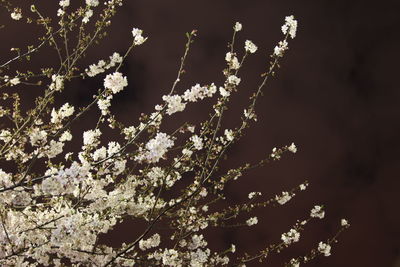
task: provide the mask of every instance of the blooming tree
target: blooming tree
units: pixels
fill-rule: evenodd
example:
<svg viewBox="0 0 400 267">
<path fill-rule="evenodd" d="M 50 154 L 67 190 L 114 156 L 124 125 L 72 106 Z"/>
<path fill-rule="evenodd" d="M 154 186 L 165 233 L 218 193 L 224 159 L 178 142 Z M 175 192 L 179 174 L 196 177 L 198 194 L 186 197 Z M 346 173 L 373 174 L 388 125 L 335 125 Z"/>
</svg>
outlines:
<svg viewBox="0 0 400 267">
<path fill-rule="evenodd" d="M 130 79 L 120 70 L 130 52 L 146 42 L 147 38 L 142 30 L 133 27 L 131 43 L 124 54 L 115 53 L 82 69 L 80 62 L 89 48 L 103 39 L 123 0 L 87 0 L 80 6 L 71 6 L 69 0 L 60 0 L 57 14 L 46 16 L 34 4 L 28 9 L 17 7 L 11 2 L 2 0 L 0 5 L 8 11 L 11 19 L 21 22 L 36 23 L 46 31 L 36 44 L 13 49 L 18 55 L 0 65 L 1 106 L 0 155 L 0 262 L 2 266 L 195 266 L 242 266 L 256 259 L 265 260 L 269 254 L 280 251 L 299 241 L 303 229 L 310 220 L 323 218 L 325 214 L 323 206 L 315 206 L 308 217 L 299 220 L 279 238 L 256 255 L 235 255 L 235 244 L 222 251 L 214 251 L 209 248 L 206 235 L 208 229 L 227 226 L 250 227 L 260 222 L 253 214 L 243 221 L 238 220 L 238 214 L 254 213 L 254 209 L 273 204 L 283 205 L 309 186 L 307 182 L 269 198 L 263 198 L 264 192 L 249 192 L 248 201 L 222 209 L 215 208 L 225 197 L 225 186 L 243 175 L 249 170 L 280 159 L 286 153 L 296 153 L 297 147 L 293 144 L 273 149 L 267 157 L 254 164 L 247 163 L 221 174 L 217 171 L 229 147 L 243 137 L 246 129 L 256 121 L 256 104 L 268 80 L 274 73 L 288 48 L 288 41 L 296 37 L 297 21 L 293 16 L 286 17 L 282 30 L 283 36 L 274 49 L 259 85 L 253 92 L 237 127 L 225 130 L 222 123 L 232 95 L 238 90 L 241 82 L 240 71 L 247 58 L 258 51 L 258 47 L 249 39 L 242 45 L 236 45 L 236 37 L 243 27 L 239 22 L 234 25 L 232 38 L 225 56 L 226 67 L 223 71 L 225 80 L 223 84 L 196 84 L 185 90 L 178 89 L 189 51 L 197 31 L 186 33 L 187 41 L 175 81 L 150 114 L 142 114 L 138 121 L 127 125 L 119 121 L 110 110 L 115 95 L 126 89 Z M 73 79 L 90 79 L 100 75 L 104 82 L 89 104 L 80 108 L 67 102 L 59 106 L 55 104 L 55 99 L 61 99 Z M 209 98 L 215 101 L 209 117 L 197 126 L 184 121 L 173 133 L 162 130 L 163 119 L 183 111 L 195 102 L 199 102 Z M 119 247 L 112 247 L 101 242 L 99 238 L 110 233 L 118 225 L 128 218 L 140 222 L 140 235 Z M 350 225 L 343 219 L 336 235 L 319 243 L 308 255 L 295 257 L 285 264 L 296 267 L 320 255 L 329 256 L 337 236 Z M 59 66 L 26 71 L 18 70 L 19 64 L 30 64 L 31 57 L 46 49 L 54 49 L 59 59 Z M 91 109 L 98 109 L 97 126 L 82 133 L 72 131 L 72 126 Z M 21 105 L 21 87 L 37 86 L 43 91 L 31 104 L 31 109 Z M 106 141 L 103 133 L 107 130 L 118 132 L 120 139 Z M 69 151 L 68 144 L 73 138 L 82 144 L 80 151 Z M 186 186 L 180 191 L 176 189 L 182 179 Z M 158 224 L 168 230 L 158 232 Z"/>
</svg>

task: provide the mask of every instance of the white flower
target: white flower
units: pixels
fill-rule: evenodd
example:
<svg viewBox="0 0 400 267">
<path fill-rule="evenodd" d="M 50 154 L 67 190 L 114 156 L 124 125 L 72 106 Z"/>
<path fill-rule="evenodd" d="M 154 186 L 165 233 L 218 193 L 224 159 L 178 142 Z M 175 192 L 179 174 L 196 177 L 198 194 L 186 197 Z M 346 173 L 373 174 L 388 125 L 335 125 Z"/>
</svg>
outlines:
<svg viewBox="0 0 400 267">
<path fill-rule="evenodd" d="M 67 131 L 63 132 L 63 133 L 60 138 L 59 141 L 63 142 L 72 140 L 72 135 L 68 129 Z"/>
<path fill-rule="evenodd" d="M 144 159 L 146 159 L 148 162 L 153 163 L 158 162 L 164 155 L 168 150 L 168 148 L 172 147 L 174 145 L 174 141 L 171 138 L 171 137 L 164 133 L 157 133 L 157 135 L 147 143 L 145 147 L 146 147 L 147 151 L 141 155 L 137 156 L 136 159 L 140 161 Z"/>
<path fill-rule="evenodd" d="M 341 226 L 349 226 L 349 224 L 347 220 L 345 219 L 341 219 Z"/>
<path fill-rule="evenodd" d="M 51 140 L 50 143 L 50 145 L 46 146 L 47 149 L 46 154 L 48 158 L 53 158 L 57 156 L 58 154 L 62 153 L 63 149 L 64 143 Z"/>
<path fill-rule="evenodd" d="M 324 212 L 322 207 L 317 205 L 311 210 L 310 216 L 316 218 L 320 218 L 320 219 L 324 218 L 325 212 Z"/>
<path fill-rule="evenodd" d="M 14 78 L 10 80 L 11 86 L 18 85 L 20 83 L 20 79 L 17 77 Z"/>
<path fill-rule="evenodd" d="M 114 94 L 115 94 L 123 90 L 123 88 L 127 86 L 128 85 L 127 78 L 122 75 L 123 74 L 119 72 L 115 72 L 112 74 L 107 75 L 105 79 L 104 80 L 104 87 L 108 89 L 111 89 Z"/>
<path fill-rule="evenodd" d="M 249 199 L 253 199 L 255 196 L 259 196 L 263 194 L 260 192 L 252 192 L 250 193 L 249 193 L 248 197 Z"/>
<path fill-rule="evenodd" d="M 251 217 L 253 218 L 249 218 L 246 222 L 247 225 L 250 226 L 254 225 L 258 223 L 258 218 L 256 217 Z"/>
<path fill-rule="evenodd" d="M 84 132 L 83 135 L 83 143 L 85 146 L 88 145 L 94 145 L 98 143 L 98 138 L 100 137 L 101 133 L 99 129 L 94 129 L 96 130 L 89 130 Z"/>
<path fill-rule="evenodd" d="M 62 75 L 58 75 L 54 74 L 53 76 L 52 74 L 52 82 L 49 87 L 49 89 L 57 91 L 61 90 L 64 86 L 64 77 Z"/>
<path fill-rule="evenodd" d="M 281 235 L 281 239 L 286 245 L 290 245 L 292 243 L 298 242 L 300 237 L 300 233 L 295 229 L 291 229 L 290 231 Z"/>
<path fill-rule="evenodd" d="M 144 250 L 152 248 L 159 246 L 161 240 L 160 239 L 160 235 L 156 233 L 153 236 L 146 240 L 140 240 L 139 244 L 139 248 L 142 250 Z"/>
<path fill-rule="evenodd" d="M 112 98 L 112 96 L 108 96 L 107 98 L 103 99 L 99 99 L 97 103 L 98 106 L 100 110 L 102 115 L 107 115 L 109 112 L 109 107 L 111 106 L 111 102 L 110 101 Z"/>
<path fill-rule="evenodd" d="M 238 22 L 236 22 L 234 27 L 234 31 L 237 32 L 241 31 L 242 29 L 242 24 Z"/>
<path fill-rule="evenodd" d="M 289 151 L 293 153 L 296 153 L 297 152 L 297 148 L 295 144 L 293 142 L 288 148 Z"/>
<path fill-rule="evenodd" d="M 285 19 L 285 23 L 282 27 L 281 29 L 283 33 L 283 34 L 287 34 L 289 30 L 289 35 L 290 35 L 292 39 L 294 39 L 296 35 L 297 27 L 297 20 L 295 20 L 293 15 L 289 16 L 286 16 Z"/>
<path fill-rule="evenodd" d="M 93 154 L 93 159 L 94 161 L 98 161 L 103 159 L 106 158 L 107 150 L 103 145 L 102 147 L 96 150 Z"/>
<path fill-rule="evenodd" d="M 276 47 L 275 45 L 274 51 L 274 55 L 278 57 L 283 57 L 285 51 L 288 50 L 288 44 L 286 40 L 282 40 L 284 41 L 280 41 Z"/>
<path fill-rule="evenodd" d="M 306 183 L 304 184 L 300 184 L 299 189 L 300 187 L 301 192 L 302 191 L 306 190 L 307 184 Z"/>
<path fill-rule="evenodd" d="M 70 4 L 70 0 L 61 0 L 59 3 L 60 6 L 64 8 L 69 6 Z"/>
<path fill-rule="evenodd" d="M 133 28 L 132 30 L 132 34 L 134 38 L 134 44 L 136 45 L 140 45 L 144 43 L 147 39 L 142 36 L 143 31 L 137 28 Z"/>
<path fill-rule="evenodd" d="M 219 87 L 219 91 L 221 96 L 226 97 L 230 96 L 230 92 L 223 87 Z"/>
<path fill-rule="evenodd" d="M 173 96 L 168 95 L 164 95 L 162 99 L 166 102 L 168 106 L 167 110 L 167 114 L 170 115 L 171 115 L 174 113 L 179 112 L 184 110 L 186 106 L 186 103 L 182 102 L 182 100 L 181 96 L 177 95 L 171 95 Z"/>
<path fill-rule="evenodd" d="M 13 12 L 11 14 L 11 18 L 15 20 L 20 20 L 22 18 L 22 14 L 21 9 L 17 8 L 15 8 Z"/>
<path fill-rule="evenodd" d="M 300 265 L 300 261 L 296 259 L 292 258 L 294 259 L 291 259 L 289 263 L 291 264 L 288 266 L 293 267 L 299 267 Z"/>
<path fill-rule="evenodd" d="M 82 18 L 82 22 L 86 24 L 88 23 L 90 18 L 93 16 L 93 10 L 90 9 L 86 11 L 83 20 Z"/>
<path fill-rule="evenodd" d="M 86 4 L 89 6 L 95 7 L 98 6 L 99 2 L 98 0 L 86 0 Z"/>
<path fill-rule="evenodd" d="M 257 47 L 252 41 L 248 40 L 246 40 L 245 43 L 245 49 L 247 52 L 254 53 L 257 51 Z"/>
<path fill-rule="evenodd" d="M 225 59 L 228 63 L 231 69 L 235 70 L 240 68 L 240 64 L 237 57 L 233 54 L 231 52 L 227 52 L 226 57 L 225 55 Z"/>
<path fill-rule="evenodd" d="M 188 149 L 184 148 L 182 151 L 182 154 L 188 157 L 190 157 L 193 153 L 194 152 Z"/>
<path fill-rule="evenodd" d="M 276 194 L 275 199 L 280 205 L 283 205 L 289 201 L 293 196 L 294 195 L 291 195 L 287 192 L 282 192 L 282 195 L 281 196 L 277 196 Z"/>
<path fill-rule="evenodd" d="M 318 246 L 318 251 L 326 256 L 326 257 L 331 255 L 330 250 L 331 252 L 331 247 L 330 245 L 323 242 L 320 242 Z"/>
<path fill-rule="evenodd" d="M 34 146 L 38 145 L 41 143 L 42 143 L 46 142 L 47 138 L 47 132 L 38 128 L 33 128 L 31 133 L 29 135 L 31 145 Z"/>
<path fill-rule="evenodd" d="M 228 84 L 232 84 L 238 86 L 241 80 L 241 79 L 234 75 L 230 75 L 227 80 Z"/>
<path fill-rule="evenodd" d="M 202 138 L 196 135 L 194 135 L 189 139 L 192 141 L 195 148 L 195 149 L 200 150 L 203 148 L 203 143 Z"/>
<path fill-rule="evenodd" d="M 234 133 L 233 131 L 229 129 L 225 129 L 224 133 L 226 138 L 228 141 L 232 141 L 234 138 Z"/>
<path fill-rule="evenodd" d="M 64 118 L 71 116 L 74 112 L 74 106 L 72 106 L 68 103 L 66 103 L 57 111 L 53 108 L 52 112 L 51 113 L 51 123 L 55 123 L 54 124 L 61 122 Z"/>
</svg>

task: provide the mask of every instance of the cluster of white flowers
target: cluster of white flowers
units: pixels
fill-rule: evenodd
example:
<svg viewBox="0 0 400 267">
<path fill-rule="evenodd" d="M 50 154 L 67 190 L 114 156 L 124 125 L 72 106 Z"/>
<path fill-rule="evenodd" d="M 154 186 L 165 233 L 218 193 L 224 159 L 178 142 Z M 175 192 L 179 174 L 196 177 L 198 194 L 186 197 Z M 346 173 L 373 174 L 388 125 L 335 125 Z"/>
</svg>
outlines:
<svg viewBox="0 0 400 267">
<path fill-rule="evenodd" d="M 212 97 L 216 92 L 216 87 L 213 82 L 210 86 L 200 86 L 200 84 L 197 84 L 186 90 L 182 96 L 185 101 L 194 102 L 198 101 L 200 98 L 201 100 L 207 97 Z"/>
<path fill-rule="evenodd" d="M 60 91 L 64 86 L 64 76 L 55 74 L 53 75 L 52 76 L 52 83 L 50 84 L 49 89 L 57 91 Z"/>
<path fill-rule="evenodd" d="M 134 44 L 136 45 L 140 45 L 144 43 L 147 39 L 142 36 L 143 31 L 142 30 L 137 28 L 133 28 L 132 30 L 132 34 L 134 38 Z"/>
<path fill-rule="evenodd" d="M 328 244 L 323 242 L 319 242 L 318 249 L 319 252 L 323 254 L 327 257 L 331 255 L 330 250 L 331 252 L 331 246 Z"/>
<path fill-rule="evenodd" d="M 145 147 L 146 147 L 146 151 L 141 151 L 135 158 L 136 160 L 141 161 L 145 160 L 151 163 L 155 163 L 159 161 L 165 154 L 168 150 L 170 148 L 174 145 L 174 141 L 165 133 L 157 133 L 157 134 L 153 139 L 149 140 Z"/>
<path fill-rule="evenodd" d="M 281 240 L 286 244 L 284 245 L 289 245 L 293 243 L 298 242 L 300 238 L 300 233 L 295 229 L 291 229 L 290 231 L 281 235 Z"/>
<path fill-rule="evenodd" d="M 297 259 L 291 259 L 289 263 L 290 265 L 288 266 L 293 267 L 299 267 L 300 265 L 300 261 Z"/>
<path fill-rule="evenodd" d="M 234 131 L 230 129 L 225 129 L 224 134 L 228 142 L 229 141 L 233 141 L 234 139 Z"/>
<path fill-rule="evenodd" d="M 31 145 L 33 146 L 37 146 L 43 144 L 47 141 L 47 132 L 44 130 L 40 130 L 39 128 L 35 127 L 33 127 L 29 135 Z"/>
<path fill-rule="evenodd" d="M 159 246 L 159 245 L 161 241 L 160 235 L 156 233 L 153 236 L 146 240 L 140 240 L 139 244 L 139 248 L 142 250 L 145 250 Z"/>
<path fill-rule="evenodd" d="M 99 5 L 99 0 L 86 0 L 86 3 L 88 6 L 95 7 Z"/>
<path fill-rule="evenodd" d="M 229 65 L 230 68 L 234 70 L 236 70 L 240 68 L 240 64 L 237 57 L 236 56 L 236 55 L 230 52 L 227 52 L 225 58 L 225 59 Z"/>
<path fill-rule="evenodd" d="M 22 12 L 20 8 L 15 8 L 11 14 L 11 18 L 15 20 L 20 20 L 22 17 Z"/>
<path fill-rule="evenodd" d="M 296 153 L 297 152 L 297 148 L 295 144 L 293 143 L 288 147 L 288 151 L 293 152 L 291 153 Z"/>
<path fill-rule="evenodd" d="M 241 31 L 242 29 L 242 24 L 238 22 L 236 22 L 234 26 L 234 31 L 237 32 Z"/>
<path fill-rule="evenodd" d="M 167 104 L 167 114 L 170 115 L 174 114 L 174 113 L 183 111 L 185 109 L 186 105 L 186 103 L 182 102 L 182 97 L 178 95 L 171 95 L 173 96 L 168 95 L 164 95 L 163 98 L 163 99 Z"/>
<path fill-rule="evenodd" d="M 90 19 L 93 15 L 93 11 L 94 10 L 90 9 L 86 11 L 82 20 L 83 23 L 86 24 L 88 23 Z"/>
<path fill-rule="evenodd" d="M 51 123 L 55 124 L 59 123 L 65 118 L 71 116 L 74 112 L 74 106 L 72 106 L 68 103 L 66 103 L 57 111 L 53 108 L 52 112 L 51 113 Z"/>
<path fill-rule="evenodd" d="M 102 60 L 100 60 L 97 64 L 93 64 L 89 66 L 89 68 L 85 70 L 86 74 L 91 77 L 93 77 L 99 74 L 104 72 L 109 69 L 113 67 L 117 64 L 121 63 L 123 60 L 119 53 L 115 52 L 109 58 L 109 62 L 107 63 L 106 61 Z"/>
<path fill-rule="evenodd" d="M 252 199 L 257 196 L 261 196 L 263 194 L 260 192 L 252 192 L 248 194 L 248 198 L 251 199 Z"/>
<path fill-rule="evenodd" d="M 254 53 L 256 52 L 258 48 L 257 47 L 252 41 L 248 40 L 246 40 L 245 43 L 245 51 L 246 51 L 253 54 Z"/>
<path fill-rule="evenodd" d="M 291 200 L 294 195 L 295 194 L 290 194 L 290 193 L 285 191 L 284 193 L 283 191 L 281 196 L 276 195 L 275 198 L 275 199 L 280 205 L 284 205 L 286 203 Z"/>
<path fill-rule="evenodd" d="M 320 218 L 320 219 L 324 218 L 325 214 L 324 210 L 323 212 L 323 207 L 318 205 L 316 205 L 311 211 L 310 216 L 314 218 Z"/>
<path fill-rule="evenodd" d="M 100 110 L 102 115 L 107 115 L 109 112 L 109 108 L 111 105 L 111 100 L 113 97 L 113 95 L 110 95 L 105 98 L 102 98 L 98 100 L 97 104 Z"/>
<path fill-rule="evenodd" d="M 61 0 L 59 3 L 60 7 L 65 8 L 69 6 L 70 4 L 70 0 Z"/>
<path fill-rule="evenodd" d="M 278 57 L 283 57 L 284 55 L 284 53 L 287 49 L 288 51 L 288 44 L 286 40 L 282 40 L 284 41 L 279 41 L 278 45 L 276 47 L 275 45 L 274 51 L 274 55 Z"/>
<path fill-rule="evenodd" d="M 119 72 L 115 72 L 112 74 L 107 75 L 105 79 L 104 80 L 104 87 L 111 90 L 114 94 L 115 94 L 123 90 L 128 84 L 127 78 L 122 75 L 123 74 Z"/>
<path fill-rule="evenodd" d="M 98 144 L 99 142 L 99 140 L 98 140 L 101 135 L 101 131 L 98 129 L 94 129 L 96 130 L 89 130 L 84 132 L 83 135 L 83 142 L 84 146 L 94 146 Z"/>
<path fill-rule="evenodd" d="M 196 150 L 201 150 L 203 147 L 203 142 L 202 138 L 197 135 L 193 135 L 190 139 L 193 143 L 193 145 Z"/>
<path fill-rule="evenodd" d="M 250 218 L 246 221 L 246 223 L 249 227 L 250 226 L 254 225 L 258 223 L 258 218 L 256 217 L 252 217 Z"/>
<path fill-rule="evenodd" d="M 235 75 L 230 75 L 227 80 L 227 83 L 233 85 L 238 86 L 241 80 L 241 79 Z"/>
<path fill-rule="evenodd" d="M 297 20 L 295 20 L 293 15 L 289 16 L 286 16 L 285 19 L 285 23 L 281 28 L 283 34 L 287 34 L 289 32 L 290 37 L 293 39 L 295 38 L 297 29 Z"/>
</svg>

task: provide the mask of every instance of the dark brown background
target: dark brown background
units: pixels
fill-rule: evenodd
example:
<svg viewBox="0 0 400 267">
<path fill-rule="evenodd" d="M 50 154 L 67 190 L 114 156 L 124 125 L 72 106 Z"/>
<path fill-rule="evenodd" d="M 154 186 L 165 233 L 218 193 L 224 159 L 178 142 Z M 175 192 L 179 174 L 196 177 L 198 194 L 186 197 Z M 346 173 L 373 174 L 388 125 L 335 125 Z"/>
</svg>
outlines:
<svg viewBox="0 0 400 267">
<path fill-rule="evenodd" d="M 260 80 L 259 75 L 264 69 L 270 53 L 281 36 L 280 28 L 286 15 L 293 14 L 299 20 L 298 36 L 292 41 L 277 76 L 268 84 L 265 96 L 261 99 L 257 108 L 259 120 L 243 140 L 231 149 L 231 157 L 223 166 L 228 168 L 247 161 L 254 162 L 264 156 L 274 147 L 295 142 L 300 149 L 296 155 L 285 156 L 281 161 L 247 174 L 242 181 L 228 187 L 229 201 L 234 202 L 245 198 L 250 191 L 258 190 L 268 197 L 297 185 L 305 179 L 311 181 L 309 189 L 281 208 L 268 208 L 262 211 L 257 225 L 251 231 L 247 228 L 215 234 L 209 240 L 215 247 L 224 248 L 235 242 L 239 251 L 255 252 L 266 244 L 279 240 L 281 233 L 287 231 L 296 220 L 306 217 L 314 204 L 326 204 L 326 219 L 308 225 L 302 240 L 283 253 L 270 258 L 270 266 L 281 266 L 280 261 L 305 253 L 318 242 L 334 234 L 342 217 L 349 218 L 352 227 L 339 238 L 340 242 L 332 248 L 332 257 L 315 260 L 307 266 L 400 266 L 399 210 L 398 206 L 399 170 L 398 141 L 400 109 L 398 104 L 399 94 L 397 83 L 399 55 L 399 4 L 395 1 L 342 0 L 296 1 L 238 1 L 234 0 L 172 1 L 148 1 L 131 1 L 124 6 L 112 27 L 111 39 L 88 54 L 87 63 L 92 63 L 116 51 L 123 53 L 130 42 L 132 26 L 142 28 L 150 38 L 144 45 L 133 52 L 123 70 L 129 79 L 129 87 L 116 98 L 114 110 L 122 120 L 136 124 L 139 112 L 149 112 L 169 90 L 175 76 L 185 40 L 184 33 L 196 28 L 199 32 L 186 66 L 187 73 L 178 89 L 182 92 L 197 82 L 205 84 L 213 81 L 220 84 L 223 80 L 224 56 L 234 22 L 239 21 L 244 25 L 238 40 L 238 51 L 242 52 L 242 45 L 246 39 L 253 40 L 260 49 L 250 58 L 240 75 L 242 82 L 239 95 L 232 100 L 232 116 L 228 117 L 226 125 L 232 127 L 240 122 L 236 119 L 248 101 L 246 97 Z M 100 80 L 87 80 L 66 97 L 69 101 L 83 105 L 94 91 L 102 85 Z M 177 120 L 197 121 L 208 114 L 201 104 L 190 106 L 187 114 L 177 114 L 171 125 Z M 12 46 L 14 42 L 25 40 L 29 35 L 14 33 L 13 38 L 2 39 L 2 48 Z M 78 128 L 87 129 L 94 119 L 90 116 L 80 121 Z M 38 59 L 43 66 L 47 59 Z M 259 266 L 255 263 L 247 266 Z"/>
</svg>

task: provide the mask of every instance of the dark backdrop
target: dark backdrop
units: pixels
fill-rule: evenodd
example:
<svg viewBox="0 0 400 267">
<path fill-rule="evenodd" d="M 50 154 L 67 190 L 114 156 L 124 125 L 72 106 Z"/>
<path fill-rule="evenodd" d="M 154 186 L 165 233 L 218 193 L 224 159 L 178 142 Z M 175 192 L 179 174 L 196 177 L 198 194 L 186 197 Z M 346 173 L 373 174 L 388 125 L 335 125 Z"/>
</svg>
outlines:
<svg viewBox="0 0 400 267">
<path fill-rule="evenodd" d="M 185 40 L 184 33 L 196 28 L 199 32 L 189 57 L 185 75 L 179 89 L 181 93 L 195 83 L 222 82 L 226 44 L 230 40 L 232 26 L 237 20 L 243 24 L 243 31 L 239 34 L 238 47 L 240 52 L 246 39 L 253 40 L 260 49 L 250 58 L 240 75 L 242 79 L 239 95 L 233 99 L 231 114 L 225 124 L 231 127 L 238 124 L 237 118 L 248 101 L 245 97 L 258 83 L 274 46 L 281 38 L 280 28 L 286 15 L 295 15 L 299 22 L 297 37 L 292 41 L 276 77 L 268 83 L 265 95 L 260 101 L 257 109 L 259 120 L 247 133 L 246 137 L 229 151 L 231 156 L 223 167 L 229 168 L 244 162 L 254 162 L 267 154 L 274 147 L 295 142 L 300 149 L 296 155 L 285 156 L 281 161 L 247 174 L 242 181 L 228 187 L 230 202 L 243 200 L 250 191 L 260 190 L 268 197 L 297 185 L 305 179 L 310 181 L 310 188 L 283 207 L 264 209 L 259 217 L 259 224 L 252 229 L 231 230 L 213 235 L 208 239 L 215 247 L 224 248 L 235 242 L 239 251 L 255 252 L 268 243 L 278 241 L 281 233 L 287 231 L 296 220 L 306 217 L 314 204 L 325 204 L 327 214 L 324 220 L 312 223 L 308 226 L 303 238 L 284 253 L 271 257 L 269 266 L 280 266 L 278 262 L 306 252 L 316 244 L 334 234 L 342 217 L 350 219 L 351 228 L 339 237 L 339 242 L 332 249 L 332 257 L 315 260 L 307 266 L 400 266 L 398 189 L 400 185 L 397 165 L 399 164 L 398 141 L 400 109 L 398 104 L 399 94 L 397 83 L 399 55 L 399 3 L 395 1 L 340 0 L 296 1 L 250 1 L 222 0 L 184 1 L 180 0 L 162 1 L 131 1 L 124 6 L 112 27 L 109 41 L 88 53 L 87 63 L 93 63 L 115 51 L 123 53 L 130 41 L 131 27 L 140 27 L 150 39 L 144 45 L 133 52 L 123 70 L 129 79 L 129 87 L 114 100 L 114 110 L 123 121 L 136 124 L 139 112 L 149 112 L 168 91 L 175 77 Z M 75 103 L 86 103 L 83 99 L 91 95 L 102 83 L 85 81 L 79 90 L 72 91 L 68 98 Z M 208 114 L 201 104 L 190 107 L 186 115 L 177 114 L 177 120 L 197 121 Z M 77 127 L 86 130 L 93 119 L 89 116 L 81 121 Z M 14 33 L 15 40 L 24 40 L 26 36 Z M 8 39 L 4 43 L 12 45 L 12 40 Z M 255 262 L 247 266 L 259 266 Z"/>
</svg>

